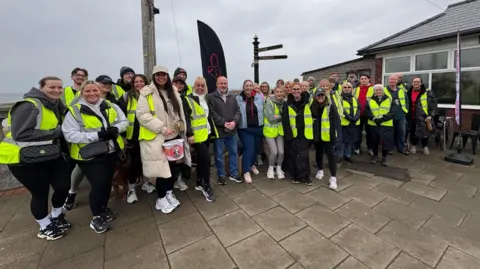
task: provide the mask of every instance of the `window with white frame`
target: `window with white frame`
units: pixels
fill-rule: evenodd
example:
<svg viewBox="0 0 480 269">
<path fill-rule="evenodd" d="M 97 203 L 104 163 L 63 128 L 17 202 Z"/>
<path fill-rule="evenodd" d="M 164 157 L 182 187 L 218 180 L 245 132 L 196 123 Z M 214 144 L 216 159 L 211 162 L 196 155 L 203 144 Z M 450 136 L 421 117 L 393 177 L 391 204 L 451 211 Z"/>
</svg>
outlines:
<svg viewBox="0 0 480 269">
<path fill-rule="evenodd" d="M 399 72 L 403 73 L 403 79 L 409 86 L 414 77 L 421 77 L 424 85 L 432 90 L 441 106 L 448 106 L 454 104 L 456 91 L 455 82 L 456 84 L 455 76 L 456 72 L 455 68 L 456 60 L 455 54 L 457 50 L 454 49 L 446 51 L 440 51 L 429 53 L 414 54 L 398 57 L 384 58 L 384 84 L 388 84 L 388 76 Z M 461 60 L 462 70 L 461 80 L 462 98 L 462 104 L 473 106 L 480 106 L 480 46 L 474 47 L 462 48 Z"/>
</svg>

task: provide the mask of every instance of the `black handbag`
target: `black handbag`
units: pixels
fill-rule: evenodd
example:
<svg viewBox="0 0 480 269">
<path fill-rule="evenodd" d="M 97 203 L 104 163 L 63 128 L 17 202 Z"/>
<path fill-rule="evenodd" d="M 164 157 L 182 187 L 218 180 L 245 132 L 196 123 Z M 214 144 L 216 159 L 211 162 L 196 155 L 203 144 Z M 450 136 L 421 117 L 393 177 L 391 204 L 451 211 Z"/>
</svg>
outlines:
<svg viewBox="0 0 480 269">
<path fill-rule="evenodd" d="M 90 143 L 81 148 L 79 151 L 81 158 L 85 160 L 90 159 L 95 157 L 99 157 L 107 154 L 110 150 L 110 148 L 108 144 L 108 141 L 99 141 L 91 143 Z"/>
<path fill-rule="evenodd" d="M 20 149 L 20 163 L 29 164 L 39 163 L 57 159 L 61 157 L 61 148 L 59 143 L 55 143 L 53 144 L 42 145 L 34 146 L 30 146 L 24 147 Z"/>
</svg>

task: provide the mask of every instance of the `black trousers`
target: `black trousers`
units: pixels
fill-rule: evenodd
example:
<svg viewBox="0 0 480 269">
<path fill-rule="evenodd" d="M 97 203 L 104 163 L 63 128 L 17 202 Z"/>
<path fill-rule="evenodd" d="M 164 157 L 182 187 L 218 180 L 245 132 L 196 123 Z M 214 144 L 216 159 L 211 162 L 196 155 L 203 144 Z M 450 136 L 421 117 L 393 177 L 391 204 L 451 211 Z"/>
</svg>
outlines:
<svg viewBox="0 0 480 269">
<path fill-rule="evenodd" d="M 354 145 L 354 149 L 359 150 L 357 149 L 361 149 L 361 146 L 363 138 L 363 132 L 361 131 L 365 130 L 366 134 L 366 141 L 367 149 L 371 149 L 372 145 L 370 144 L 372 144 L 369 138 L 369 134 L 368 117 L 366 116 L 361 116 L 360 119 L 360 125 L 358 126 L 359 130 L 359 141 L 357 141 Z"/>
<path fill-rule="evenodd" d="M 142 174 L 142 166 L 140 150 L 140 146 L 138 141 L 129 141 L 129 147 L 128 151 L 130 155 L 131 161 L 130 166 L 128 172 L 128 182 L 131 184 L 135 184 L 137 180 L 137 178 L 141 176 Z"/>
<path fill-rule="evenodd" d="M 318 170 L 323 170 L 323 156 L 324 152 L 325 152 L 327 156 L 330 173 L 332 177 L 336 177 L 337 167 L 336 159 L 337 159 L 335 155 L 334 144 L 330 142 L 329 142 L 320 141 L 315 143 L 316 155 L 315 154 Z"/>
<path fill-rule="evenodd" d="M 416 129 L 416 120 L 410 119 L 409 121 L 409 125 L 410 141 L 412 145 L 413 146 L 417 146 L 420 139 L 422 148 L 427 147 L 428 145 L 428 137 L 426 138 L 420 138 L 415 135 Z"/>
<path fill-rule="evenodd" d="M 40 220 L 48 216 L 49 213 L 48 204 L 50 185 L 52 187 L 54 192 L 51 199 L 52 206 L 55 208 L 60 208 L 64 203 L 70 187 L 70 180 L 69 167 L 66 161 L 62 157 L 55 160 L 36 164 L 20 165 L 8 165 L 9 169 L 15 178 L 24 185 L 26 189 L 30 192 L 32 196 L 30 206 L 31 212 L 35 219 Z"/>
<path fill-rule="evenodd" d="M 207 138 L 207 140 L 201 143 L 196 143 L 192 145 L 195 149 L 197 156 L 197 169 L 196 167 L 197 175 L 197 181 L 199 181 L 204 184 L 202 185 L 205 187 L 210 187 L 210 163 L 211 163 L 209 151 L 209 146 L 210 142 Z"/>
<path fill-rule="evenodd" d="M 181 173 L 182 167 L 183 169 L 184 164 L 182 163 L 170 162 L 169 160 L 169 166 L 171 173 L 171 177 L 167 178 L 157 178 L 156 181 L 156 189 L 158 194 L 158 198 L 163 198 L 166 196 L 166 192 L 169 191 L 173 190 L 173 186 L 178 177 L 179 173 Z"/>
<path fill-rule="evenodd" d="M 93 216 L 99 216 L 104 210 L 108 206 L 111 190 L 113 177 L 118 159 L 117 153 L 111 153 L 104 156 L 88 161 L 79 161 L 78 164 L 92 186 L 89 195 L 89 202 L 91 211 Z"/>
<path fill-rule="evenodd" d="M 292 140 L 290 148 L 286 149 L 287 154 L 290 155 L 288 159 L 292 161 L 291 173 L 295 179 L 303 180 L 307 179 L 310 175 L 309 149 L 311 145 L 311 141 L 307 139 L 303 136 L 303 129 L 297 137 Z"/>
</svg>

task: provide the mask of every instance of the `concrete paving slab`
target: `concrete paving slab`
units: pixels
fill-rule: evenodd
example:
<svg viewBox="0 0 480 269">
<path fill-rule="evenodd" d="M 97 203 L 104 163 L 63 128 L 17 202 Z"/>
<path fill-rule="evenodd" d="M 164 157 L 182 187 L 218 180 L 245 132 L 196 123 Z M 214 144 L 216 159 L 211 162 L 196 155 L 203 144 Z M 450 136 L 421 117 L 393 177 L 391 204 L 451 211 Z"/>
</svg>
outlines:
<svg viewBox="0 0 480 269">
<path fill-rule="evenodd" d="M 198 210 L 206 220 L 209 220 L 223 215 L 234 211 L 240 208 L 226 195 L 216 196 L 216 200 L 214 203 L 206 201 L 205 199 L 199 200 L 194 203 Z"/>
<path fill-rule="evenodd" d="M 417 229 L 421 227 L 429 218 L 430 216 L 423 213 L 423 211 L 410 207 L 391 199 L 387 199 L 377 205 L 374 209 L 386 215 L 391 218 L 395 219 L 413 227 Z"/>
<path fill-rule="evenodd" d="M 438 201 L 447 193 L 445 190 L 440 189 L 428 186 L 414 182 L 408 182 L 401 187 L 402 188 L 416 194 L 432 199 Z"/>
<path fill-rule="evenodd" d="M 74 257 L 72 259 L 68 260 L 62 262 L 49 267 L 46 269 L 69 269 L 73 268 L 78 269 L 103 269 L 104 261 L 104 248 L 100 247 L 87 252 Z"/>
<path fill-rule="evenodd" d="M 224 246 L 227 247 L 259 232 L 263 229 L 249 217 L 245 212 L 241 210 L 236 210 L 238 211 L 231 212 L 224 215 L 215 219 L 208 221 L 208 223 Z"/>
<path fill-rule="evenodd" d="M 294 189 L 290 189 L 272 196 L 272 199 L 283 207 L 290 212 L 294 214 L 316 203 L 317 202 L 307 196 L 302 194 Z"/>
<path fill-rule="evenodd" d="M 149 269 L 153 267 L 157 269 L 169 269 L 170 267 L 168 263 L 166 255 L 161 241 L 159 240 L 149 244 L 136 249 L 130 251 L 122 255 L 116 257 L 105 262 L 105 269 L 129 269 L 133 268 L 138 269 Z"/>
<path fill-rule="evenodd" d="M 278 204 L 271 199 L 263 193 L 258 191 L 254 191 L 243 195 L 235 199 L 234 202 L 242 208 L 248 215 L 253 216 L 270 209 L 278 205 Z"/>
<path fill-rule="evenodd" d="M 352 256 L 349 256 L 346 260 L 341 263 L 336 269 L 370 269 Z"/>
<path fill-rule="evenodd" d="M 415 200 L 418 196 L 418 195 L 400 188 L 394 186 L 390 184 L 383 183 L 371 190 L 393 199 L 397 201 L 408 205 L 409 204 Z"/>
<path fill-rule="evenodd" d="M 445 221 L 454 225 L 460 225 L 466 216 L 467 212 L 456 207 L 438 202 L 434 200 L 421 196 L 410 205 L 412 207 L 421 210 L 426 215 L 433 215 L 440 218 Z"/>
<path fill-rule="evenodd" d="M 349 176 L 342 179 L 341 182 L 342 184 L 351 185 L 355 185 L 361 187 L 365 189 L 370 190 L 374 188 L 382 183 L 380 180 L 376 179 L 373 177 L 368 177 L 356 174 Z"/>
<path fill-rule="evenodd" d="M 433 267 L 440 259 L 447 247 L 447 244 L 443 241 L 420 232 L 409 226 L 396 221 L 393 221 L 376 234 L 381 238 L 393 245 L 403 250 L 414 257 Z"/>
<path fill-rule="evenodd" d="M 330 240 L 336 244 L 363 263 L 364 264 L 373 269 L 384 269 L 398 254 L 400 250 L 378 237 L 355 225 L 351 225 L 337 234 Z"/>
<path fill-rule="evenodd" d="M 391 264 L 388 268 L 389 269 L 430 269 L 433 268 L 429 266 L 404 252 L 402 252 Z"/>
<path fill-rule="evenodd" d="M 436 268 L 439 269 L 453 269 L 451 268 L 460 269 L 476 269 L 480 268 L 480 260 L 474 258 L 452 247 L 449 247 Z"/>
<path fill-rule="evenodd" d="M 41 258 L 41 254 L 35 254 L 35 255 L 6 264 L 2 266 L 0 266 L 0 269 L 37 269 L 39 265 Z"/>
<path fill-rule="evenodd" d="M 279 241 L 291 234 L 305 227 L 306 225 L 304 222 L 281 207 L 276 207 L 253 217 L 254 220 L 272 237 L 277 241 Z"/>
<path fill-rule="evenodd" d="M 470 212 L 467 216 L 462 224 L 462 227 L 466 229 L 467 233 L 475 237 L 476 237 L 480 238 L 480 228 L 479 230 L 480 224 L 480 214 L 477 214 Z"/>
<path fill-rule="evenodd" d="M 333 210 L 340 207 L 345 204 L 352 200 L 352 199 L 341 194 L 327 188 L 323 187 L 320 188 L 315 190 L 307 194 L 307 196 L 325 206 L 332 210 Z"/>
<path fill-rule="evenodd" d="M 351 222 L 338 214 L 325 207 L 321 205 L 315 205 L 297 213 L 296 216 L 298 217 L 314 229 L 319 232 L 326 237 L 329 238 L 342 229 L 349 225 Z"/>
<path fill-rule="evenodd" d="M 311 228 L 306 228 L 288 237 L 279 243 L 305 268 L 325 269 L 329 269 L 333 268 L 342 262 L 349 255 L 327 239 L 316 232 Z"/>
<path fill-rule="evenodd" d="M 391 219 L 379 212 L 370 208 L 359 202 L 355 201 L 351 201 L 351 202 L 343 206 L 335 211 L 337 213 L 356 224 L 370 232 L 375 233 L 388 223 Z"/>
<path fill-rule="evenodd" d="M 387 197 L 381 194 L 367 190 L 363 188 L 356 186 L 352 186 L 348 188 L 340 192 L 340 193 L 357 201 L 366 205 L 366 206 L 373 207 L 379 203 L 387 198 Z"/>
<path fill-rule="evenodd" d="M 267 269 L 286 268 L 295 263 L 294 259 L 269 236 L 265 232 L 261 232 L 238 243 L 228 248 L 227 249 L 239 268 L 260 269 Z"/>
<path fill-rule="evenodd" d="M 478 190 L 478 188 L 473 186 L 463 184 L 444 181 L 437 181 L 435 180 L 430 183 L 430 187 L 431 186 L 451 192 L 467 196 L 468 197 L 473 197 Z"/>
<path fill-rule="evenodd" d="M 269 196 L 271 196 L 291 188 L 291 182 L 286 180 L 266 180 L 264 181 L 254 182 L 253 184 L 255 188 L 256 188 L 265 194 Z"/>
</svg>

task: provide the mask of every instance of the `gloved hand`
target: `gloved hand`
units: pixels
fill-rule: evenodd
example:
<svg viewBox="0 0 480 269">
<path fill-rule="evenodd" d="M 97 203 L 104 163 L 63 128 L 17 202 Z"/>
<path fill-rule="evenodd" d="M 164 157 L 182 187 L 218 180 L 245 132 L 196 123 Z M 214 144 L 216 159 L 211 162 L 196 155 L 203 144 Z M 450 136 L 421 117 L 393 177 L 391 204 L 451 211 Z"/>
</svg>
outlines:
<svg viewBox="0 0 480 269">
<path fill-rule="evenodd" d="M 119 131 L 117 127 L 111 126 L 112 127 L 108 127 L 107 130 L 108 131 L 112 133 L 113 137 L 113 138 L 117 138 L 119 133 Z"/>
<path fill-rule="evenodd" d="M 374 122 L 378 125 L 382 123 L 383 121 L 382 122 L 381 118 L 378 118 L 374 119 Z"/>
<path fill-rule="evenodd" d="M 97 133 L 100 140 L 104 140 L 105 141 L 115 139 L 118 135 L 118 129 L 115 127 L 111 127 L 106 130 L 101 131 Z"/>
</svg>

